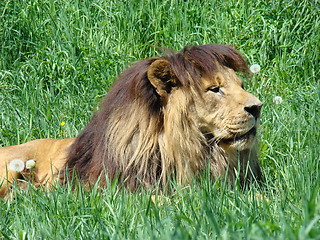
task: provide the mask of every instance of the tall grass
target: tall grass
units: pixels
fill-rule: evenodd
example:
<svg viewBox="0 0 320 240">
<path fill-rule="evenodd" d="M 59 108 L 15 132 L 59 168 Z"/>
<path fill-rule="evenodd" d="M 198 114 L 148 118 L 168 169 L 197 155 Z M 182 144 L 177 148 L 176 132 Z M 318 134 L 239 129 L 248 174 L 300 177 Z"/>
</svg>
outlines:
<svg viewBox="0 0 320 240">
<path fill-rule="evenodd" d="M 141 1 L 89 0 L 62 1 L 58 0 L 31 0 L 19 1 L 1 0 L 0 8 L 0 146 L 22 143 L 32 139 L 48 137 L 61 138 L 75 136 L 86 124 L 117 75 L 131 62 L 159 54 L 158 46 L 179 50 L 186 45 L 213 43 L 232 44 L 247 57 L 249 64 L 258 63 L 263 68 L 259 74 L 246 81 L 246 88 L 258 96 L 264 103 L 260 135 L 260 157 L 266 179 L 266 185 L 261 191 L 254 188 L 248 192 L 231 190 L 220 182 L 213 184 L 205 178 L 200 184 L 175 191 L 172 195 L 161 197 L 155 204 L 150 200 L 151 192 L 130 193 L 115 186 L 103 190 L 83 191 L 79 185 L 76 191 L 59 187 L 47 193 L 31 187 L 26 191 L 16 190 L 16 197 L 11 201 L 0 200 L 0 239 L 211 239 L 320 239 L 320 208 L 319 199 L 320 177 L 319 171 L 320 133 L 320 65 L 320 5 L 318 0 L 295 0 L 219 1 L 145 0 Z M 273 102 L 274 96 L 281 96 L 284 102 L 278 105 Z M 262 191 L 267 198 L 260 198 L 255 194 Z"/>
</svg>

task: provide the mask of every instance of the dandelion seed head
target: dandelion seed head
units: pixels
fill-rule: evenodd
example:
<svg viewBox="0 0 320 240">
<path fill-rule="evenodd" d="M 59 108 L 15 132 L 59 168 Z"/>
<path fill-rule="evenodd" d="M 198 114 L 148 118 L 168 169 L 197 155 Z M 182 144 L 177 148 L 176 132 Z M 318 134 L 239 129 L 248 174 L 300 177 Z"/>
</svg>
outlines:
<svg viewBox="0 0 320 240">
<path fill-rule="evenodd" d="M 282 103 L 283 101 L 282 97 L 278 96 L 276 96 L 273 98 L 273 102 L 278 105 Z"/>
<path fill-rule="evenodd" d="M 26 163 L 26 169 L 31 169 L 35 166 L 36 162 L 35 160 L 28 160 Z"/>
<path fill-rule="evenodd" d="M 260 72 L 261 68 L 260 65 L 256 64 L 254 64 L 250 66 L 250 70 L 252 73 L 256 73 Z"/>
<path fill-rule="evenodd" d="M 24 170 L 25 166 L 24 162 L 20 159 L 14 159 L 10 161 L 9 166 L 9 170 L 16 172 L 20 172 Z"/>
</svg>

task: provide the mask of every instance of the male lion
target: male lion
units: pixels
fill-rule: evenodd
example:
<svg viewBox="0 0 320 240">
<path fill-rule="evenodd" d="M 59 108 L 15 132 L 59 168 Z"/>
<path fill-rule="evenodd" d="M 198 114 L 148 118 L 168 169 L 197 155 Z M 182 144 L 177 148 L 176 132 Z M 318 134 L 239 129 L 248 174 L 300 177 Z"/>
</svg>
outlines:
<svg viewBox="0 0 320 240">
<path fill-rule="evenodd" d="M 262 104 L 257 98 L 244 90 L 242 82 L 235 72 L 248 72 L 248 66 L 239 53 L 229 46 L 219 45 L 204 45 L 200 46 L 185 47 L 180 53 L 146 59 L 138 62 L 121 74 L 104 99 L 101 108 L 77 138 L 60 140 L 48 139 L 35 140 L 21 145 L 0 148 L 0 179 L 3 183 L 0 192 L 3 196 L 7 191 L 8 183 L 15 179 L 28 177 L 28 169 L 18 173 L 8 170 L 8 163 L 13 159 L 20 159 L 24 162 L 31 159 L 36 161 L 32 180 L 39 184 L 50 182 L 60 174 L 64 180 L 69 172 L 75 172 L 80 179 L 88 183 L 94 183 L 99 179 L 102 184 L 106 181 L 105 176 L 124 182 L 125 186 L 132 190 L 140 186 L 148 188 L 158 184 L 164 188 L 169 178 L 173 178 L 179 184 L 187 184 L 193 176 L 197 175 L 209 166 L 212 178 L 216 179 L 227 174 L 231 185 L 237 176 L 243 186 L 252 181 L 260 181 L 262 176 L 256 153 L 256 130 Z"/>
</svg>

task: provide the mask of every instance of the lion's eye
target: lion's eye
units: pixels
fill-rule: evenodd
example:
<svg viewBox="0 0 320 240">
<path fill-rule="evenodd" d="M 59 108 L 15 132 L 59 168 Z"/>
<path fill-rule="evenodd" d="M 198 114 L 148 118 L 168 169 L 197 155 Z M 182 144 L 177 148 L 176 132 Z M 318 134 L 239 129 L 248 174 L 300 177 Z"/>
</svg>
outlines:
<svg viewBox="0 0 320 240">
<path fill-rule="evenodd" d="M 210 87 L 208 90 L 212 92 L 217 93 L 224 94 L 220 87 Z"/>
</svg>

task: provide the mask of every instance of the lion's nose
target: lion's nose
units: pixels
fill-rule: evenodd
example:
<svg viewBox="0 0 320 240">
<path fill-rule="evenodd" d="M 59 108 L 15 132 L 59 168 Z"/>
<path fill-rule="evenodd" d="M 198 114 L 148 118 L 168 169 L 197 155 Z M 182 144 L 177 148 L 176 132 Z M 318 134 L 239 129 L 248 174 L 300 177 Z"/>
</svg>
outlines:
<svg viewBox="0 0 320 240">
<path fill-rule="evenodd" d="M 246 111 L 256 118 L 258 118 L 260 116 L 260 112 L 263 104 L 259 101 L 259 103 L 254 103 L 256 104 L 249 105 L 245 107 L 244 106 L 245 111 Z"/>
</svg>

